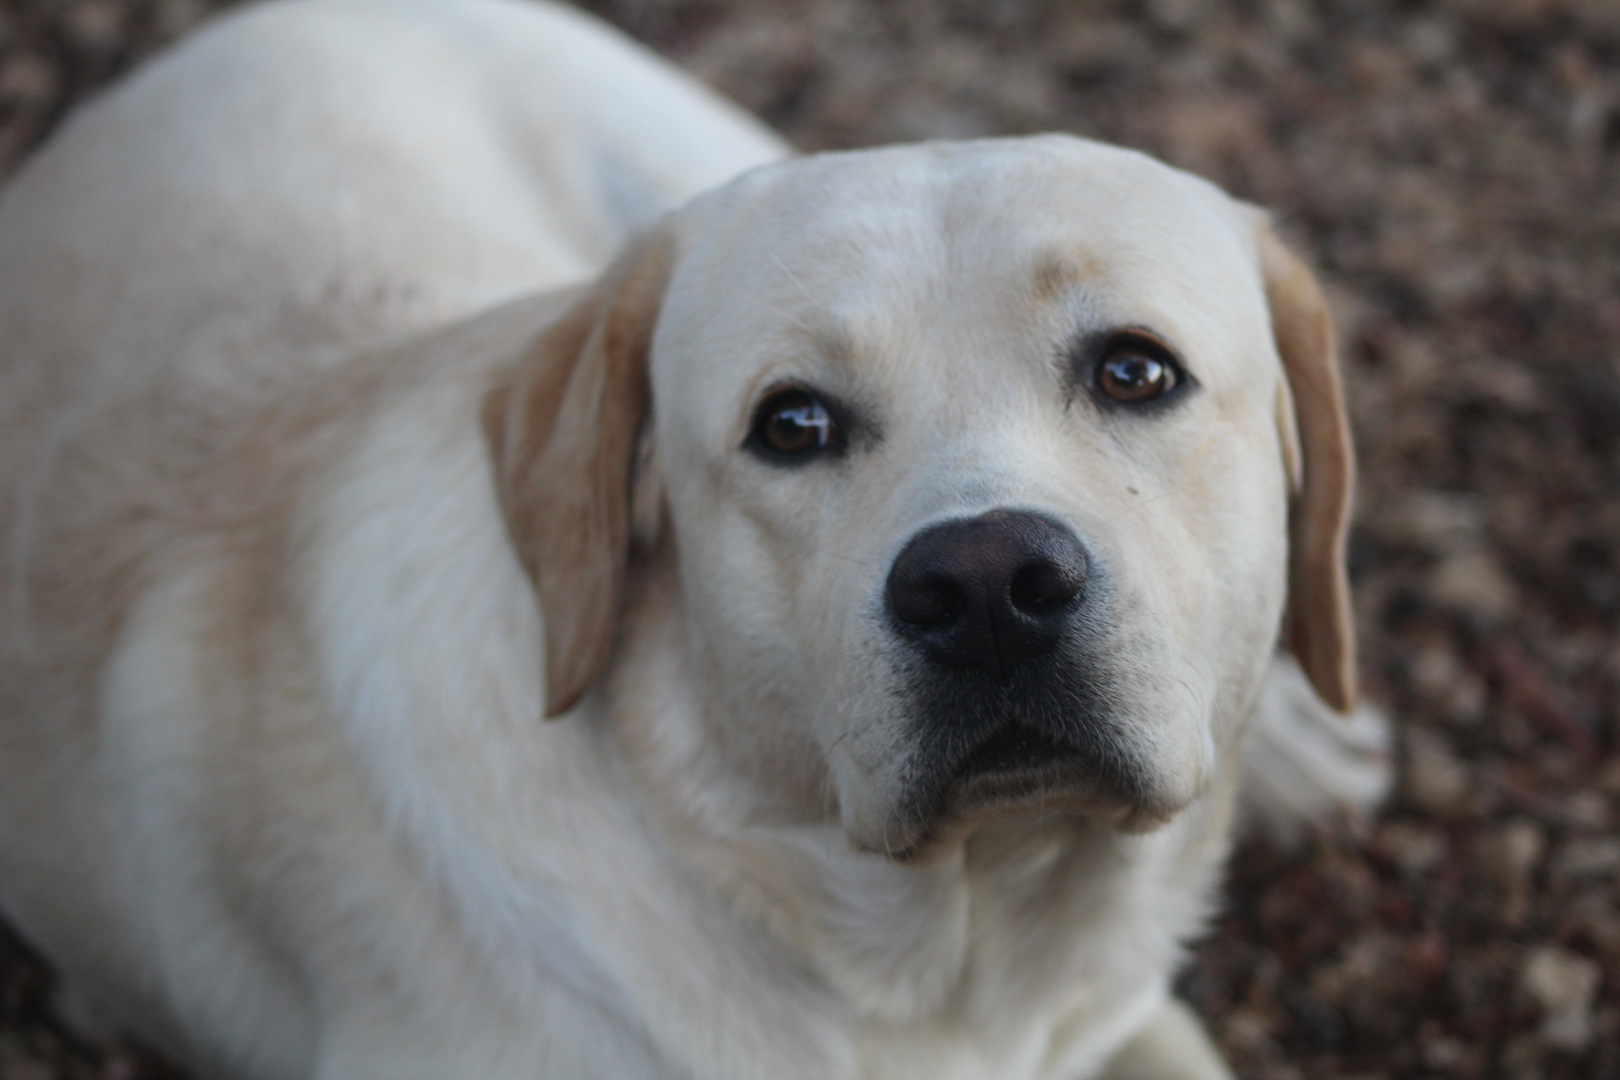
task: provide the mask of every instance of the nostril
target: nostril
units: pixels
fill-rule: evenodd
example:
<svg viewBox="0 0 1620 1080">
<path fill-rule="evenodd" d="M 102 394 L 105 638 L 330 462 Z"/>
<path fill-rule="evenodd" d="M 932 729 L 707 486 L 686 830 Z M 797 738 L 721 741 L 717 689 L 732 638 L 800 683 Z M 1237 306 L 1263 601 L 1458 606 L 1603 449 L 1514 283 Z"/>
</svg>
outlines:
<svg viewBox="0 0 1620 1080">
<path fill-rule="evenodd" d="M 890 605 L 896 616 L 909 625 L 925 628 L 943 626 L 955 620 L 967 604 L 967 597 L 959 584 L 945 577 L 937 575 L 927 575 L 891 582 Z"/>
<path fill-rule="evenodd" d="M 1062 609 L 1079 594 L 1084 580 L 1082 576 L 1056 564 L 1044 560 L 1021 567 L 1013 576 L 1009 590 L 1010 601 L 1017 610 L 1031 616 L 1043 616 Z"/>
</svg>

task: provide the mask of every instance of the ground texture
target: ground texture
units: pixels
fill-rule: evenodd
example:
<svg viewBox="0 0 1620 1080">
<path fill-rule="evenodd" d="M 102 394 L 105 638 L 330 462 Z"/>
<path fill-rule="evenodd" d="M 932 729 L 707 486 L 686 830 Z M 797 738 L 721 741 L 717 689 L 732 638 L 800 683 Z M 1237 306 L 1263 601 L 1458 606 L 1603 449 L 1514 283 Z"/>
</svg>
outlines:
<svg viewBox="0 0 1620 1080">
<path fill-rule="evenodd" d="M 1285 233 L 1322 269 L 1335 307 L 1363 465 L 1353 557 L 1367 692 L 1401 720 L 1401 784 L 1384 817 L 1361 837 L 1326 833 L 1289 852 L 1251 841 L 1233 862 L 1226 910 L 1197 949 L 1181 984 L 1247 1079 L 1506 1078 L 1513 1080 L 1620 1079 L 1620 347 L 1620 5 L 1610 0 L 1138 0 L 1082 3 L 1059 0 L 593 0 L 590 7 L 763 115 L 807 150 L 904 140 L 1064 130 L 1143 148 L 1278 211 Z M 192 0 L 0 0 L 0 174 L 14 166 L 76 102 L 220 6 Z M 0 936 L 0 1080 L 173 1079 L 174 1073 L 130 1050 L 83 1045 L 66 1035 L 45 1007 L 49 977 L 14 941 Z"/>
</svg>

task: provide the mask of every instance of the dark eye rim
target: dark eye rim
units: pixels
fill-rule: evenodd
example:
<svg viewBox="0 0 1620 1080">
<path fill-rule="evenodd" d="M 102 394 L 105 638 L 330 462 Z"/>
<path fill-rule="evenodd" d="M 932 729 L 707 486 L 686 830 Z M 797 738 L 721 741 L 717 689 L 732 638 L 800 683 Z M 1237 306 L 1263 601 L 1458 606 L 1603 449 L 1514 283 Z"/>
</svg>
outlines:
<svg viewBox="0 0 1620 1080">
<path fill-rule="evenodd" d="M 841 455 L 848 445 L 848 411 L 834 398 L 801 383 L 785 382 L 768 387 L 759 397 L 754 406 L 743 448 L 771 464 L 794 467 L 806 465 L 813 461 Z M 779 450 L 769 445 L 764 436 L 765 425 L 775 406 L 792 396 L 802 396 L 819 404 L 831 420 L 832 436 L 827 444 L 796 452 Z"/>
<path fill-rule="evenodd" d="M 1197 389 L 1198 383 L 1188 371 L 1176 351 L 1158 335 L 1144 328 L 1129 327 L 1112 330 L 1092 337 L 1074 351 L 1073 367 L 1075 380 L 1100 407 L 1135 412 L 1152 412 L 1172 406 Z M 1104 364 L 1110 359 L 1127 352 L 1135 352 L 1155 360 L 1167 368 L 1173 381 L 1171 388 L 1158 395 L 1134 401 L 1115 398 L 1103 391 L 1099 383 Z"/>
</svg>

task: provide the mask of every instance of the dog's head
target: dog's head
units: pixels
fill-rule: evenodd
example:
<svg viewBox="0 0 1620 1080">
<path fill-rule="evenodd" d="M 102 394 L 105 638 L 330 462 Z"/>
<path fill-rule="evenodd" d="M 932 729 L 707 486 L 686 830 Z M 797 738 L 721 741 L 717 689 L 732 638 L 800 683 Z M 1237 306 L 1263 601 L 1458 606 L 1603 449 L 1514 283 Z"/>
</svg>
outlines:
<svg viewBox="0 0 1620 1080">
<path fill-rule="evenodd" d="M 632 249 L 553 328 L 516 381 L 492 393 L 486 416 L 507 523 L 539 592 L 545 621 L 548 711 L 563 712 L 599 677 L 611 654 L 632 530 L 632 472 L 661 494 L 689 655 L 726 753 L 740 762 L 811 758 L 856 845 L 905 856 L 987 812 L 1017 806 L 1070 807 L 1138 828 L 1161 822 L 1194 799 L 1212 776 L 1218 749 L 1252 701 L 1288 602 L 1288 641 L 1323 698 L 1342 710 L 1351 703 L 1353 662 L 1342 552 L 1352 469 L 1325 307 L 1311 276 L 1278 244 L 1260 215 L 1204 182 L 1131 152 L 1068 138 L 1046 137 L 817 156 L 759 170 L 693 203 Z"/>
</svg>

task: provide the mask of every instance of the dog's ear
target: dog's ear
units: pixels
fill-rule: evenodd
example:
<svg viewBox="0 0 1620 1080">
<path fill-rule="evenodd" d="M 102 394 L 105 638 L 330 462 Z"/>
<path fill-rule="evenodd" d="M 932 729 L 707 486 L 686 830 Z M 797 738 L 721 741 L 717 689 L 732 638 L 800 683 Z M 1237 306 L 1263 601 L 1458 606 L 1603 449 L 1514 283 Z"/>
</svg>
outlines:
<svg viewBox="0 0 1620 1080">
<path fill-rule="evenodd" d="M 1348 714 L 1356 700 L 1355 642 L 1346 564 L 1346 543 L 1354 478 L 1354 459 L 1328 311 L 1321 289 L 1311 272 L 1277 239 L 1264 215 L 1257 213 L 1257 246 L 1276 346 L 1283 365 L 1293 416 L 1283 407 L 1282 423 L 1297 425 L 1297 431 L 1283 430 L 1285 454 L 1298 447 L 1289 468 L 1298 478 L 1290 505 L 1290 550 L 1287 643 L 1319 696 L 1335 710 Z"/>
<path fill-rule="evenodd" d="M 637 440 L 649 399 L 647 356 L 672 261 L 673 235 L 666 225 L 642 236 L 544 332 L 508 377 L 492 389 L 484 401 L 483 424 L 493 461 L 498 498 L 511 539 L 538 593 L 544 626 L 546 717 L 556 717 L 571 708 L 597 679 L 609 659 L 618 622 L 631 539 L 631 487 Z"/>
</svg>

